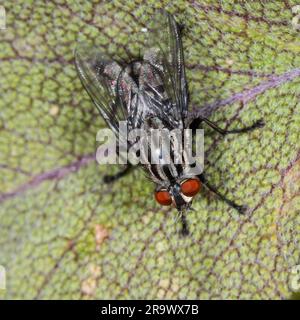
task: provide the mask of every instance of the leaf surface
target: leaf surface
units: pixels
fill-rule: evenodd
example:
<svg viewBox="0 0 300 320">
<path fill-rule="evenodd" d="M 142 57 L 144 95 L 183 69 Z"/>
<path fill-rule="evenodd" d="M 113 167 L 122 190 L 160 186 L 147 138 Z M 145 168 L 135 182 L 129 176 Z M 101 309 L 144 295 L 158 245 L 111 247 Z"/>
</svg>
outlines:
<svg viewBox="0 0 300 320">
<path fill-rule="evenodd" d="M 122 298 L 140 299 L 151 298 L 203 299 L 210 298 L 291 298 L 291 268 L 299 264 L 300 212 L 300 51 L 299 32 L 292 23 L 292 9 L 298 1 L 252 2 L 235 4 L 230 1 L 147 1 L 147 5 L 140 1 L 57 1 L 37 2 L 20 0 L 16 3 L 3 1 L 7 16 L 6 29 L 0 31 L 0 262 L 6 269 L 7 289 L 0 293 L 6 299 L 85 298 L 89 299 Z M 176 212 L 164 209 L 154 203 L 153 186 L 138 170 L 112 185 L 102 184 L 102 177 L 106 172 L 119 170 L 111 166 L 100 166 L 95 163 L 96 132 L 105 125 L 81 86 L 74 67 L 73 52 L 77 41 L 89 40 L 113 56 L 126 59 L 136 56 L 145 35 L 143 31 L 154 10 L 163 6 L 185 25 L 183 41 L 191 101 L 194 111 L 203 113 L 224 128 L 236 128 L 248 125 L 263 117 L 266 127 L 247 134 L 222 137 L 206 129 L 206 170 L 210 181 L 229 197 L 251 208 L 246 216 L 241 216 L 204 189 L 194 204 L 195 211 L 188 213 L 191 236 L 182 239 L 179 234 L 180 225 L 176 221 Z"/>
</svg>

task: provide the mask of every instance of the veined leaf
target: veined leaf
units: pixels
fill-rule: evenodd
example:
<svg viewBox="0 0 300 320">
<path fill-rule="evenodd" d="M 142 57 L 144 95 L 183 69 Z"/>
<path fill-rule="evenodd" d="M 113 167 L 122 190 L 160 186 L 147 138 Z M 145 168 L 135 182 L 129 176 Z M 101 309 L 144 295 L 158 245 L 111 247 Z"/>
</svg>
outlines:
<svg viewBox="0 0 300 320">
<path fill-rule="evenodd" d="M 3 298 L 19 299 L 76 298 L 102 299 L 107 298 L 178 298 L 182 299 L 225 298 L 255 299 L 290 298 L 297 289 L 291 285 L 297 276 L 291 271 L 299 264 L 300 216 L 300 54 L 300 39 L 294 7 L 298 2 L 293 0 L 271 2 L 251 1 L 235 4 L 231 1 L 148 1 L 146 6 L 139 1 L 54 1 L 40 2 L 19 0 L 17 4 L 12 2 L 0 2 L 6 11 L 6 28 L 0 31 L 0 263 L 6 270 L 6 290 L 0 292 Z M 143 31 L 155 9 L 163 6 L 185 25 L 183 40 L 191 100 L 195 112 L 203 112 L 225 129 L 241 127 L 263 118 L 266 124 L 264 128 L 247 134 L 223 137 L 206 130 L 206 169 L 209 179 L 228 196 L 250 207 L 249 215 L 241 216 L 213 195 L 203 190 L 194 205 L 195 211 L 189 213 L 188 218 L 191 235 L 183 239 L 178 232 L 179 224 L 175 222 L 176 212 L 161 208 L 153 201 L 153 186 L 137 171 L 112 185 L 102 184 L 103 173 L 118 169 L 96 165 L 94 158 L 96 131 L 105 125 L 81 85 L 74 68 L 73 53 L 77 40 L 89 40 L 113 55 L 127 59 L 136 56 L 144 36 Z"/>
</svg>

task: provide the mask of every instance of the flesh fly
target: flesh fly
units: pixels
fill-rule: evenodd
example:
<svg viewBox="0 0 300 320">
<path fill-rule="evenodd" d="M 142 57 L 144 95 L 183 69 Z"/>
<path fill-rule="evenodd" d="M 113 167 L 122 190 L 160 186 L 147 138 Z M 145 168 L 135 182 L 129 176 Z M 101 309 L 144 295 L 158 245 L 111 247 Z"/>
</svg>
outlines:
<svg viewBox="0 0 300 320">
<path fill-rule="evenodd" d="M 144 128 L 148 130 L 155 129 L 176 129 L 183 130 L 188 128 L 194 130 L 201 127 L 204 122 L 222 135 L 246 132 L 262 126 L 263 122 L 259 120 L 249 127 L 229 131 L 219 128 L 216 124 L 201 116 L 193 117 L 189 109 L 189 103 L 188 88 L 186 78 L 181 33 L 182 28 L 177 24 L 173 16 L 161 10 L 153 17 L 152 24 L 148 31 L 148 38 L 142 57 L 125 64 L 115 61 L 99 49 L 79 43 L 75 52 L 75 61 L 77 70 L 83 85 L 103 118 L 119 140 L 123 138 L 119 134 L 119 121 L 126 121 L 128 132 L 134 129 Z M 210 190 L 232 207 L 236 209 L 241 213 L 245 213 L 246 207 L 229 200 L 208 182 L 203 172 L 196 175 L 186 175 L 186 163 L 177 164 L 174 160 L 174 151 L 171 146 L 170 153 L 171 162 L 167 164 L 163 161 L 154 164 L 150 162 L 140 165 L 155 185 L 154 197 L 161 206 L 173 206 L 178 210 L 182 223 L 182 233 L 187 235 L 188 231 L 186 213 L 190 209 L 194 198 L 203 186 Z M 105 176 L 105 182 L 111 182 L 125 175 L 132 167 L 129 163 L 118 174 Z"/>
</svg>

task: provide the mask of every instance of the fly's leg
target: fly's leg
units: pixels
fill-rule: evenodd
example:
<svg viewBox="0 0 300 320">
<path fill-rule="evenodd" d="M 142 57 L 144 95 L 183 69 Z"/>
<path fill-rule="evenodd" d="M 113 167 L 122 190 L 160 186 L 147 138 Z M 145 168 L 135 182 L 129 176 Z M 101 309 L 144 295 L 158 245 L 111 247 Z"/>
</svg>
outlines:
<svg viewBox="0 0 300 320">
<path fill-rule="evenodd" d="M 185 28 L 185 24 L 183 23 L 178 23 L 177 21 L 176 25 L 177 23 L 177 27 L 178 29 L 180 34 L 182 34 Z"/>
<path fill-rule="evenodd" d="M 181 216 L 182 229 L 181 232 L 182 236 L 187 236 L 189 233 L 189 231 L 187 223 L 186 217 L 184 213 L 182 213 Z"/>
<path fill-rule="evenodd" d="M 109 183 L 113 182 L 126 175 L 131 170 L 132 166 L 128 164 L 128 165 L 125 166 L 124 169 L 120 170 L 120 171 L 113 175 L 105 175 L 103 179 L 103 180 L 105 183 Z"/>
<path fill-rule="evenodd" d="M 196 127 L 203 121 L 212 128 L 219 133 L 223 135 L 230 134 L 243 133 L 251 131 L 257 129 L 255 128 L 260 128 L 264 126 L 264 123 L 262 119 L 259 120 L 252 124 L 251 126 L 238 129 L 229 130 L 225 130 L 219 127 L 213 122 L 204 117 L 201 117 L 201 116 L 194 119 L 191 124 L 191 128 L 195 128 Z"/>
<path fill-rule="evenodd" d="M 222 194 L 212 185 L 207 181 L 205 176 L 203 175 L 205 174 L 200 174 L 198 177 L 205 187 L 215 194 L 222 200 L 228 204 L 228 205 L 237 210 L 240 214 L 244 214 L 246 212 L 247 208 L 245 205 L 238 205 L 233 201 L 227 198 Z"/>
</svg>

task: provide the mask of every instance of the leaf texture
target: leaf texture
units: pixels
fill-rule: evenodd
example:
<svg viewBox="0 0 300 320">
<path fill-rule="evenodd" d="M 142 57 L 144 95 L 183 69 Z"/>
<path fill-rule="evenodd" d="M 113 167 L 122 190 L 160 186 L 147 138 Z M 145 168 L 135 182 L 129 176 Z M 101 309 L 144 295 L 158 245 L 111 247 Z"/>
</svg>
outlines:
<svg viewBox="0 0 300 320">
<path fill-rule="evenodd" d="M 0 292 L 0 297 L 14 299 L 119 299 L 169 298 L 174 299 L 286 299 L 292 296 L 291 269 L 299 264 L 300 224 L 300 47 L 299 32 L 292 23 L 295 1 L 253 1 L 249 2 L 217 1 L 67 1 L 62 0 L 42 2 L 20 0 L 16 2 L 0 2 L 6 9 L 6 29 L 0 31 L 0 264 L 6 268 L 7 289 Z M 194 111 L 204 114 L 224 128 L 236 128 L 248 125 L 263 117 L 266 127 L 247 134 L 220 137 L 209 129 L 205 130 L 206 170 L 210 181 L 229 197 L 248 206 L 250 211 L 243 217 L 204 189 L 188 216 L 191 236 L 183 238 L 179 235 L 180 224 L 176 220 L 176 212 L 159 207 L 153 200 L 153 186 L 139 170 L 110 186 L 102 183 L 104 173 L 119 169 L 97 165 L 94 159 L 97 130 L 105 126 L 81 85 L 75 71 L 73 53 L 77 41 L 89 40 L 109 54 L 127 60 L 137 56 L 145 35 L 143 31 L 155 10 L 163 7 L 174 15 L 178 22 L 184 23 L 183 42 L 191 101 Z"/>
</svg>

